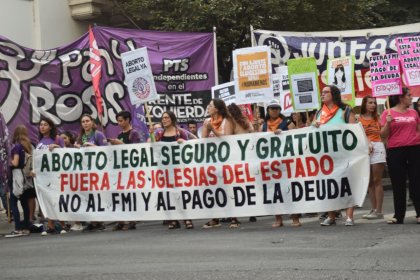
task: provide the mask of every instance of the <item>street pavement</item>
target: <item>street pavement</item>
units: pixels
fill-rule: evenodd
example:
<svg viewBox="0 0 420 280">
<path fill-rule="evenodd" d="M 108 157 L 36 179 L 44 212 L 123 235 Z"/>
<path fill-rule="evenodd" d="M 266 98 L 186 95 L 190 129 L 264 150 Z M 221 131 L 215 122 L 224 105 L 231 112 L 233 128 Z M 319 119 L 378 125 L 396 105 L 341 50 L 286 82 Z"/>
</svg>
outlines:
<svg viewBox="0 0 420 280">
<path fill-rule="evenodd" d="M 420 279 L 420 225 L 416 224 L 413 207 L 409 207 L 404 225 L 387 225 L 385 221 L 393 216 L 392 191 L 386 191 L 384 207 L 385 219 L 368 221 L 360 217 L 369 211 L 369 203 L 366 198 L 365 208 L 358 208 L 355 212 L 355 227 L 346 227 L 342 224 L 344 220 L 338 220 L 337 226 L 320 227 L 318 217 L 302 218 L 303 227 L 297 228 L 291 227 L 289 218 L 285 220 L 285 226 L 280 228 L 271 228 L 274 217 L 258 217 L 258 222 L 250 223 L 247 218 L 240 218 L 241 227 L 237 229 L 230 229 L 227 223 L 216 229 L 202 229 L 205 220 L 194 221 L 195 229 L 191 230 L 182 229 L 170 230 L 160 222 L 149 222 L 139 223 L 136 230 L 121 232 L 112 232 L 112 225 L 108 225 L 106 231 L 91 233 L 74 232 L 63 235 L 42 236 L 36 233 L 26 237 L 10 238 L 0 237 L 0 279 L 153 279 L 316 279 Z M 7 224 L 4 214 L 1 214 L 0 233 L 5 234 L 13 230 L 13 224 Z"/>
</svg>

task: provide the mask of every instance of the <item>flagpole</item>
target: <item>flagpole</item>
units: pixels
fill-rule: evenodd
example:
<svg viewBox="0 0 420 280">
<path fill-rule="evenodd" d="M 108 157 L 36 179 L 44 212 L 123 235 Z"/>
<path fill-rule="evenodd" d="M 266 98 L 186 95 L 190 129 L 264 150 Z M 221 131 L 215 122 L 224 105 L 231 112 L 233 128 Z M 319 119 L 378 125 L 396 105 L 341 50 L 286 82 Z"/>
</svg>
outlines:
<svg viewBox="0 0 420 280">
<path fill-rule="evenodd" d="M 218 73 L 218 68 L 217 51 L 217 47 L 216 32 L 217 30 L 215 26 L 213 28 L 213 40 L 214 48 L 213 46 L 214 58 L 214 62 L 215 80 L 215 85 L 217 85 L 219 84 Z"/>
<path fill-rule="evenodd" d="M 153 125 L 151 117 L 149 108 L 147 104 L 147 102 L 143 103 L 145 109 L 146 117 L 149 123 L 149 130 L 152 131 L 153 131 L 153 133 L 150 133 L 149 136 L 152 143 L 155 142 L 155 137 L 154 133 Z"/>
</svg>

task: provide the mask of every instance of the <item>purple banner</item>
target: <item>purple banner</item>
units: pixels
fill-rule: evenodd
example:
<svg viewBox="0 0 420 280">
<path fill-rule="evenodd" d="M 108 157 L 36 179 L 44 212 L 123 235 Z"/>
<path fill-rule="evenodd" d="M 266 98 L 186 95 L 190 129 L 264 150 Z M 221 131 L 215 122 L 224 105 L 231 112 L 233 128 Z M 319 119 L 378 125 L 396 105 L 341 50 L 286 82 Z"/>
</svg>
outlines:
<svg viewBox="0 0 420 280">
<path fill-rule="evenodd" d="M 205 109 L 211 98 L 211 87 L 215 85 L 213 45 L 213 33 L 189 33 L 161 32 L 97 27 L 92 30 L 99 46 L 102 62 L 102 75 L 100 90 L 104 100 L 103 126 L 107 136 L 115 137 L 119 132 L 116 122 L 116 114 L 122 110 L 130 110 L 137 122 L 145 120 L 138 115 L 143 111 L 131 105 L 125 85 L 120 57 L 121 53 L 140 47 L 147 47 L 160 100 L 150 103 L 151 114 L 156 122 L 165 110 L 175 111 L 181 123 L 190 119 L 203 120 L 205 116 Z M 33 140 L 37 138 L 37 124 L 42 116 L 49 117 L 57 123 L 61 131 L 68 130 L 78 133 L 80 116 L 84 113 L 90 113 L 94 118 L 98 116 L 92 89 L 91 76 L 89 70 L 89 39 L 87 33 L 69 45 L 50 50 L 34 50 L 23 47 L 0 36 L 0 102 L 5 120 L 12 133 L 17 124 L 26 124 L 30 129 L 30 135 Z M 144 135 L 148 135 L 145 128 Z"/>
</svg>

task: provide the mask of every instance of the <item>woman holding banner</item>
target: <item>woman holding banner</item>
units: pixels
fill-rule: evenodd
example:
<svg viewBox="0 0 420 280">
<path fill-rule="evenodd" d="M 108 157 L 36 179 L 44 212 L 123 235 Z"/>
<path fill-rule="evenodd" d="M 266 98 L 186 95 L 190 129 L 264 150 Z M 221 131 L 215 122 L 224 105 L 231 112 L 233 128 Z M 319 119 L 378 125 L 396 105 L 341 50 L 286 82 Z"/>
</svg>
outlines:
<svg viewBox="0 0 420 280">
<path fill-rule="evenodd" d="M 406 210 L 406 180 L 407 174 L 409 179 L 409 187 L 410 193 L 416 212 L 417 223 L 420 224 L 420 174 L 419 170 L 420 162 L 420 118 L 418 114 L 415 110 L 409 108 L 412 102 L 411 94 L 407 88 L 403 88 L 403 95 L 395 95 L 390 97 L 390 109 L 383 112 L 381 116 L 381 136 L 387 140 L 387 161 L 390 178 L 393 187 L 394 205 L 394 217 L 387 224 L 403 224 Z"/>
<path fill-rule="evenodd" d="M 322 108 L 317 112 L 313 125 L 316 127 L 327 125 L 336 125 L 348 123 L 355 123 L 356 119 L 354 114 L 351 108 L 342 102 L 340 89 L 334 85 L 329 85 L 324 87 L 321 93 Z M 328 211 L 328 217 L 320 224 L 323 226 L 330 226 L 336 224 L 336 211 Z M 354 226 L 353 212 L 354 214 L 354 206 L 346 209 L 347 218 L 345 224 L 347 226 Z"/>
<path fill-rule="evenodd" d="M 52 150 L 55 148 L 60 148 L 64 147 L 64 143 L 62 138 L 57 135 L 57 127 L 51 119 L 43 117 L 39 123 L 38 129 L 39 135 L 39 141 L 36 147 L 37 150 L 47 149 Z M 47 228 L 45 228 L 41 234 L 44 236 L 50 234 L 56 233 L 55 225 L 54 220 L 48 219 Z M 68 233 L 64 222 L 60 221 L 61 227 L 60 233 L 63 234 Z M 35 198 L 35 190 L 33 190 L 33 194 Z"/>
<path fill-rule="evenodd" d="M 181 143 L 186 140 L 196 139 L 197 137 L 188 131 L 177 126 L 177 119 L 175 115 L 172 111 L 167 111 L 162 114 L 161 124 L 163 128 L 158 128 L 155 132 L 153 128 L 151 133 L 154 133 L 156 142 L 176 142 Z M 179 221 L 174 220 L 169 222 L 168 229 L 176 229 L 181 227 Z M 193 224 L 191 220 L 184 220 L 186 229 L 192 229 L 194 228 Z M 150 137 L 148 141 L 150 142 Z"/>
<path fill-rule="evenodd" d="M 369 151 L 371 168 L 369 186 L 369 196 L 372 208 L 370 212 L 362 217 L 366 219 L 383 219 L 382 208 L 384 193 L 382 183 L 382 178 L 385 166 L 386 156 L 385 147 L 380 136 L 381 128 L 377 111 L 377 105 L 376 98 L 368 95 L 363 98 L 361 106 L 361 114 L 358 121 L 362 124 L 369 142 Z"/>
<path fill-rule="evenodd" d="M 203 124 L 202 133 L 202 138 L 216 137 L 220 137 L 226 135 L 232 135 L 234 132 L 234 124 L 232 119 L 227 109 L 226 105 L 224 101 L 219 99 L 212 99 L 207 108 L 207 111 L 210 117 L 205 120 Z M 219 219 L 212 219 L 202 226 L 206 229 L 220 227 L 221 225 Z M 231 227 L 235 228 L 239 226 L 239 221 L 235 218 L 231 218 Z"/>
<path fill-rule="evenodd" d="M 292 120 L 284 116 L 281 112 L 281 106 L 279 100 L 274 99 L 269 102 L 264 122 L 260 129 L 263 132 L 270 132 L 279 133 L 286 130 L 295 129 L 296 127 Z M 275 221 L 272 225 L 273 228 L 282 227 L 283 223 L 282 215 L 275 215 Z M 297 227 L 301 226 L 299 219 L 299 214 L 292 214 L 292 226 Z"/>
<path fill-rule="evenodd" d="M 77 148 L 83 147 L 106 146 L 108 145 L 107 140 L 105 136 L 102 132 L 98 131 L 94 120 L 92 116 L 88 114 L 83 114 L 80 120 L 81 125 L 80 132 L 79 136 L 74 146 Z M 82 231 L 89 231 L 104 230 L 105 228 L 102 222 L 90 222 Z"/>
</svg>

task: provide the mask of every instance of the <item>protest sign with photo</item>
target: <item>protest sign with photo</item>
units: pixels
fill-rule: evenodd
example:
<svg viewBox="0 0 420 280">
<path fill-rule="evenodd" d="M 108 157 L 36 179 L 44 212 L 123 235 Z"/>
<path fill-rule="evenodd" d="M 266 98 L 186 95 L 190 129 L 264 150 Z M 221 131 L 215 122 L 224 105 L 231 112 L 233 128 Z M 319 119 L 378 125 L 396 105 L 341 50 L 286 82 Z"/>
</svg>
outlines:
<svg viewBox="0 0 420 280">
<path fill-rule="evenodd" d="M 406 82 L 408 86 L 416 86 L 420 85 L 420 36 L 415 36 L 413 37 L 405 37 L 397 38 L 397 44 L 398 52 L 403 71 Z"/>
<path fill-rule="evenodd" d="M 34 155 L 34 165 L 37 195 L 44 215 L 50 219 L 69 221 L 123 221 L 196 219 L 318 212 L 340 209 L 363 204 L 369 181 L 369 165 L 368 144 L 362 127 L 357 123 L 337 126 L 323 126 L 317 129 L 312 127 L 286 131 L 278 135 L 271 133 L 257 133 L 193 140 L 179 144 L 175 142 L 167 143 L 162 142 L 73 149 L 35 150 Z"/>
<path fill-rule="evenodd" d="M 394 53 L 393 54 L 379 55 L 373 56 L 369 58 L 371 72 L 372 94 L 375 97 L 380 97 L 392 95 L 398 95 L 402 94 L 402 83 L 400 71 L 400 67 L 399 58 L 398 54 Z"/>
<path fill-rule="evenodd" d="M 125 79 L 125 83 L 127 87 L 132 105 L 142 104 L 146 102 L 153 101 L 159 98 L 157 94 L 156 88 L 151 67 L 149 60 L 148 52 L 146 47 L 126 52 L 121 54 L 121 62 L 122 62 Z"/>
<path fill-rule="evenodd" d="M 312 58 L 306 58 L 292 59 L 288 61 L 288 71 L 290 87 L 294 111 L 307 110 L 318 109 L 319 105 L 320 97 L 318 82 L 317 70 L 315 58 L 311 57 Z"/>
<path fill-rule="evenodd" d="M 235 103 L 236 98 L 235 93 L 235 83 L 233 82 L 230 82 L 222 84 L 212 87 L 212 98 L 220 99 L 224 101 L 226 105 L 228 105 L 232 103 Z"/>
<path fill-rule="evenodd" d="M 354 59 L 354 56 L 344 57 L 332 59 L 328 59 L 327 66 L 327 85 L 336 85 L 340 89 L 342 101 L 343 101 L 353 107 L 355 106 L 354 76 Z"/>
<path fill-rule="evenodd" d="M 266 46 L 260 46 L 262 47 L 257 47 L 238 49 L 233 51 L 233 69 L 235 85 L 236 104 L 246 104 L 264 102 L 273 98 L 273 93 L 271 77 L 272 72 L 270 48 Z"/>
</svg>

